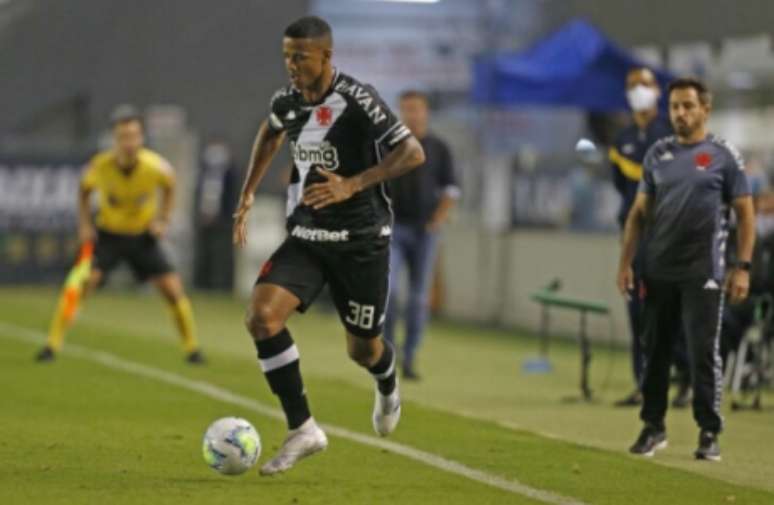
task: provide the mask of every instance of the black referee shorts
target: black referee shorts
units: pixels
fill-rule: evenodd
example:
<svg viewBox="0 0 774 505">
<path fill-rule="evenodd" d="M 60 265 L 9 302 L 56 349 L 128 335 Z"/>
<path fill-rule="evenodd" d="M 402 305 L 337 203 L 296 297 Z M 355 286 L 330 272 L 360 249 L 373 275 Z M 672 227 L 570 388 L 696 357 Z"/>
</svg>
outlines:
<svg viewBox="0 0 774 505">
<path fill-rule="evenodd" d="M 161 248 L 156 237 L 147 232 L 140 235 L 127 235 L 108 232 L 104 230 L 98 230 L 97 239 L 94 251 L 94 266 L 100 270 L 106 276 L 123 261 L 127 262 L 135 277 L 139 281 L 144 281 L 150 278 L 169 273 L 174 271 Z"/>
<path fill-rule="evenodd" d="M 341 322 L 350 334 L 367 339 L 381 335 L 383 329 L 389 281 L 389 243 L 368 244 L 363 247 L 351 247 L 343 248 L 306 242 L 289 236 L 264 265 L 256 283 L 276 284 L 288 290 L 300 299 L 299 311 L 304 312 L 313 302 L 327 282 Z"/>
</svg>

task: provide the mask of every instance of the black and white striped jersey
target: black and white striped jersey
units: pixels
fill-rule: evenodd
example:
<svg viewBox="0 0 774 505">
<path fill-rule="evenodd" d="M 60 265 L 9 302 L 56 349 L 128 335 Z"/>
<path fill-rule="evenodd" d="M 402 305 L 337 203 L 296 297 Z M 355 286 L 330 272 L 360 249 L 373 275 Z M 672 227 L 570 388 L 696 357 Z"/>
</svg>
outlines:
<svg viewBox="0 0 774 505">
<path fill-rule="evenodd" d="M 303 204 L 303 191 L 308 185 L 326 180 L 317 172 L 317 168 L 332 171 L 343 177 L 353 176 L 377 164 L 383 155 L 411 135 L 408 129 L 383 102 L 373 87 L 337 71 L 330 89 L 316 104 L 307 103 L 298 90 L 291 86 L 284 87 L 275 93 L 271 101 L 268 124 L 273 130 L 286 132 L 293 164 L 291 179 L 287 192 L 287 228 L 290 235 L 302 240 L 321 243 L 360 243 L 374 240 L 387 241 L 391 231 L 391 208 L 384 184 L 368 188 L 354 195 L 348 200 L 317 210 Z"/>
</svg>

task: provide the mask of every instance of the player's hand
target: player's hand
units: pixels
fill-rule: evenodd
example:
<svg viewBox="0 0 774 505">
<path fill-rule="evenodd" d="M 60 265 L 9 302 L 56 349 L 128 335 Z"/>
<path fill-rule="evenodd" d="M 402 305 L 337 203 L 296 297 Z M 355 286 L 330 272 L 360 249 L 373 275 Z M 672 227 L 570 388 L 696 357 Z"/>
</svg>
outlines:
<svg viewBox="0 0 774 505">
<path fill-rule="evenodd" d="M 94 241 L 96 237 L 96 233 L 94 227 L 91 223 L 80 223 L 78 229 L 78 235 L 79 243 L 83 244 Z"/>
<path fill-rule="evenodd" d="M 247 240 L 246 219 L 254 201 L 254 194 L 248 194 L 241 197 L 235 213 L 233 215 L 234 219 L 233 232 L 232 238 L 233 244 L 243 248 L 246 244 Z"/>
<path fill-rule="evenodd" d="M 326 180 L 325 182 L 312 184 L 307 187 L 304 193 L 303 203 L 314 208 L 316 210 L 349 199 L 356 192 L 353 181 L 350 179 L 342 177 L 322 168 L 317 168 L 318 173 L 323 176 Z"/>
<path fill-rule="evenodd" d="M 747 298 L 749 291 L 750 275 L 749 271 L 736 268 L 732 270 L 728 276 L 726 277 L 725 288 L 726 293 L 729 298 L 730 303 L 739 303 Z"/>
<path fill-rule="evenodd" d="M 149 231 L 151 235 L 158 239 L 162 239 L 166 234 L 168 226 L 167 222 L 163 220 L 154 220 L 149 226 Z"/>
<path fill-rule="evenodd" d="M 629 266 L 624 267 L 619 267 L 617 278 L 617 286 L 620 292 L 625 298 L 629 299 L 635 287 L 634 282 L 634 276 L 632 268 Z"/>
</svg>

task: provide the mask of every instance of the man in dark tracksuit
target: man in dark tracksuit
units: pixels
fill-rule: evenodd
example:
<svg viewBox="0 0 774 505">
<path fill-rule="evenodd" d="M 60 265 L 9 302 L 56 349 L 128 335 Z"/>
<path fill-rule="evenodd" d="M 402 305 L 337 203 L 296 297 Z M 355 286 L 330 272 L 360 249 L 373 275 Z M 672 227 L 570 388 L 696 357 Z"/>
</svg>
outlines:
<svg viewBox="0 0 774 505">
<path fill-rule="evenodd" d="M 743 300 L 749 291 L 749 271 L 755 235 L 755 222 L 752 198 L 742 161 L 736 149 L 723 140 L 707 132 L 706 125 L 711 107 L 711 97 L 704 84 L 695 79 L 678 79 L 669 85 L 670 118 L 676 135 L 658 141 L 646 154 L 642 183 L 625 225 L 617 285 L 623 294 L 633 287 L 632 264 L 644 219 L 648 221 L 648 239 L 645 244 L 643 272 L 644 288 L 643 335 L 646 348 L 646 361 L 642 385 L 643 401 L 640 417 L 645 425 L 630 452 L 651 457 L 656 450 L 666 447 L 665 415 L 674 336 L 681 325 L 687 340 L 692 381 L 694 417 L 700 428 L 699 445 L 694 455 L 698 459 L 720 460 L 720 452 L 717 437 L 722 428 L 720 409 L 722 385 L 722 366 L 719 353 L 720 323 L 725 296 L 733 303 Z M 737 262 L 726 278 L 724 254 L 728 232 L 729 207 L 733 207 L 738 221 Z"/>
<path fill-rule="evenodd" d="M 617 219 L 622 230 L 635 198 L 642 175 L 642 165 L 646 152 L 656 141 L 673 133 L 670 123 L 659 117 L 658 102 L 660 95 L 660 88 L 655 76 L 651 70 L 645 67 L 630 69 L 626 78 L 626 94 L 632 113 L 632 124 L 620 132 L 609 152 L 614 186 L 622 198 Z M 627 303 L 632 343 L 631 351 L 632 369 L 636 386 L 634 391 L 622 399 L 615 402 L 616 407 L 639 406 L 643 402 L 640 390 L 644 360 L 644 354 L 641 343 L 641 311 L 642 305 L 638 288 L 641 278 L 641 254 L 637 254 L 633 263 L 635 289 L 629 294 Z M 673 402 L 673 406 L 686 406 L 690 395 L 688 366 L 684 340 L 681 336 L 677 341 L 678 346 L 682 352 L 675 352 L 675 362 L 680 378 L 680 391 Z"/>
</svg>

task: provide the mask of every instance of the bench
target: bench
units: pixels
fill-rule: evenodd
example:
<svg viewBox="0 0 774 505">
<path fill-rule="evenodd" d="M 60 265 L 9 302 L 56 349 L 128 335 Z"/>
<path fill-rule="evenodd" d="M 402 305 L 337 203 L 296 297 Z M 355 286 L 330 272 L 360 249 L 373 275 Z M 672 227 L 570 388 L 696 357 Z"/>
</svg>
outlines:
<svg viewBox="0 0 774 505">
<path fill-rule="evenodd" d="M 605 302 L 595 301 L 568 296 L 558 293 L 562 285 L 560 280 L 556 279 L 547 286 L 531 294 L 529 299 L 540 304 L 542 309 L 540 332 L 540 353 L 544 363 L 548 363 L 547 359 L 550 341 L 549 327 L 550 323 L 550 308 L 554 308 L 577 311 L 580 315 L 578 336 L 581 354 L 581 374 L 580 379 L 581 399 L 585 401 L 591 401 L 593 393 L 589 384 L 589 368 L 592 356 L 590 343 L 587 332 L 587 315 L 592 314 L 610 317 L 610 308 Z"/>
</svg>

